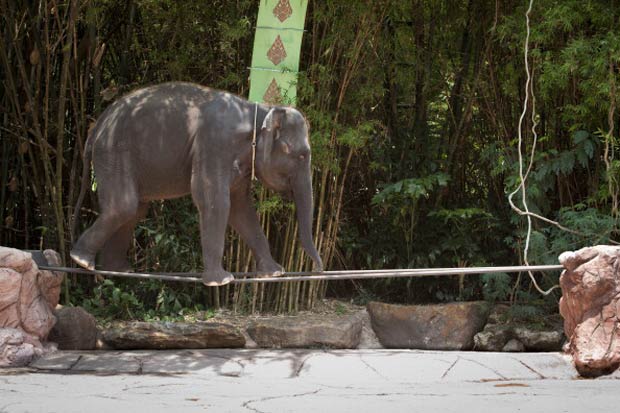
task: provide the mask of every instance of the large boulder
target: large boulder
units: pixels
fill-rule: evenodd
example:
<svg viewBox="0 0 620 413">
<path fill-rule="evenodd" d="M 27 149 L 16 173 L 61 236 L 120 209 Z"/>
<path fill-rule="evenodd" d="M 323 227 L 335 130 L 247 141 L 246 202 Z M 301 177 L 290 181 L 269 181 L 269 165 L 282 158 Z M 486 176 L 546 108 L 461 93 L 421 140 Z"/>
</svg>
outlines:
<svg viewBox="0 0 620 413">
<path fill-rule="evenodd" d="M 92 350 L 96 348 L 98 331 L 96 321 L 94 317 L 81 307 L 62 307 L 54 312 L 57 322 L 51 331 L 48 337 L 50 341 L 57 343 L 59 349 L 64 350 Z"/>
<path fill-rule="evenodd" d="M 249 335 L 256 342 L 259 347 L 268 348 L 327 348 L 346 349 L 357 348 L 360 344 L 363 322 L 363 312 L 346 315 L 295 316 L 271 317 L 255 320 L 247 329 Z"/>
<path fill-rule="evenodd" d="M 3 332 L 4 338 L 4 349 L 0 356 L 0 364 L 7 364 L 16 365 L 20 359 L 22 363 L 29 357 L 15 357 L 8 362 L 7 354 L 19 354 L 27 348 L 24 344 L 32 345 L 38 352 L 45 351 L 43 344 L 56 321 L 53 311 L 59 301 L 60 289 L 64 273 L 40 270 L 30 253 L 12 248 L 0 247 L 0 329 L 10 329 Z M 52 250 L 45 250 L 42 257 L 51 265 L 60 265 L 60 256 Z M 23 335 L 16 334 L 14 330 L 19 330 Z M 9 349 L 15 345 L 18 349 Z M 23 344 L 16 344 L 21 340 Z"/>
<path fill-rule="evenodd" d="M 582 376 L 597 376 L 615 371 L 620 365 L 620 247 L 600 245 L 581 249 L 574 252 L 566 252 L 560 255 L 559 260 L 565 268 L 560 278 L 560 284 L 563 294 L 560 300 L 560 312 L 564 319 L 564 331 L 569 340 L 568 352 L 572 355 L 576 368 Z"/>
<path fill-rule="evenodd" d="M 387 348 L 429 349 L 436 350 L 470 350 L 474 345 L 473 336 L 484 327 L 489 313 L 489 305 L 484 302 L 464 302 L 444 304 L 424 305 L 398 305 L 372 302 L 367 305 L 373 328 L 382 345 Z"/>
<path fill-rule="evenodd" d="M 240 348 L 245 346 L 244 336 L 238 328 L 228 324 L 207 322 L 186 323 L 182 322 L 129 322 L 127 323 L 117 323 L 103 331 L 102 337 L 105 344 L 114 349 L 195 349 L 218 348 Z"/>
</svg>

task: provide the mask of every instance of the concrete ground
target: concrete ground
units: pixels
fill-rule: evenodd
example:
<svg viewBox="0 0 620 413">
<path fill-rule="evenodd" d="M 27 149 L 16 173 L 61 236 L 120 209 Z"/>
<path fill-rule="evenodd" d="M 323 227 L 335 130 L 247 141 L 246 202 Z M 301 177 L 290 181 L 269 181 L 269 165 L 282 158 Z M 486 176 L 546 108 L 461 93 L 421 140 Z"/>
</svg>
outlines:
<svg viewBox="0 0 620 413">
<path fill-rule="evenodd" d="M 580 379 L 568 357 L 555 353 L 503 353 L 378 350 L 182 350 L 177 351 L 87 352 L 60 352 L 39 360 L 26 369 L 0 369 L 0 412 L 167 412 L 320 412 L 494 412 L 616 412 L 620 404 L 620 370 L 610 376 L 593 380 Z"/>
</svg>

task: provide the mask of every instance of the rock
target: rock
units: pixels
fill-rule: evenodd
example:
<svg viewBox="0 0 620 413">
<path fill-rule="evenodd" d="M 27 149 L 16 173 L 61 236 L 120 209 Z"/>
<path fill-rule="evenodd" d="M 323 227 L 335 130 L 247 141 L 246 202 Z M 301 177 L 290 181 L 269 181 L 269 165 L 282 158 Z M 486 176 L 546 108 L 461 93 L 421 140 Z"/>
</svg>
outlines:
<svg viewBox="0 0 620 413">
<path fill-rule="evenodd" d="M 97 336 L 95 348 L 97 350 L 114 350 L 109 344 L 105 342 L 103 335 L 105 333 L 101 330 L 97 330 Z"/>
<path fill-rule="evenodd" d="M 20 293 L 21 283 L 21 273 L 9 268 L 0 268 L 0 327 L 11 327 L 15 328 L 21 325 L 18 308 L 18 301 Z"/>
<path fill-rule="evenodd" d="M 39 270 L 30 253 L 10 248 L 0 247 L 0 328 L 7 327 L 18 328 L 42 341 L 46 339 L 55 322 L 53 310 L 58 303 L 63 274 L 58 272 L 44 271 Z M 45 255 L 53 262 L 60 262 L 59 256 L 54 251 L 46 250 Z"/>
<path fill-rule="evenodd" d="M 28 365 L 35 359 L 50 353 L 56 352 L 57 348 L 54 343 L 42 343 L 36 338 L 26 333 L 19 329 L 11 328 L 0 328 L 0 367 L 22 367 Z"/>
<path fill-rule="evenodd" d="M 502 305 L 495 307 L 492 311 L 484 330 L 476 334 L 474 338 L 474 349 L 484 351 L 503 351 L 505 345 L 509 342 L 514 339 L 520 342 L 524 347 L 524 351 L 561 351 L 562 345 L 564 341 L 564 335 L 561 329 L 548 328 L 544 330 L 534 329 L 515 323 L 511 323 L 505 324 L 506 317 L 501 315 L 506 313 L 509 307 Z"/>
<path fill-rule="evenodd" d="M 521 352 L 525 351 L 525 347 L 523 343 L 516 339 L 511 339 L 503 346 L 502 351 L 505 352 Z"/>
<path fill-rule="evenodd" d="M 255 349 L 259 348 L 258 344 L 252 339 L 248 332 L 246 328 L 244 328 L 241 330 L 245 340 L 245 346 L 243 346 L 247 349 Z"/>
<path fill-rule="evenodd" d="M 503 351 L 504 346 L 513 339 L 518 341 L 524 346 L 524 350 L 536 352 L 555 351 L 561 351 L 564 340 L 564 335 L 562 331 L 554 330 L 536 330 L 521 326 L 517 326 L 510 324 L 487 324 L 482 332 L 475 335 L 474 340 L 475 344 L 473 349 L 484 351 Z"/>
<path fill-rule="evenodd" d="M 368 303 L 368 308 L 373 328 L 382 345 L 387 348 L 401 348 L 447 350 L 467 350 L 472 348 L 474 344 L 474 335 L 482 329 L 489 313 L 489 306 L 484 302 L 466 302 L 430 305 L 395 305 L 376 302 Z"/>
<path fill-rule="evenodd" d="M 560 312 L 564 319 L 564 331 L 570 342 L 568 347 L 578 371 L 582 376 L 590 377 L 613 373 L 620 365 L 620 247 L 599 245 L 561 254 L 559 260 L 565 268 L 560 278 L 560 284 L 563 294 L 560 300 Z"/>
<path fill-rule="evenodd" d="M 18 330 L 22 333 L 23 341 L 19 344 L 7 344 L 21 342 L 13 331 L 4 333 L 7 337 L 4 343 L 5 347 L 0 358 L 0 364 L 11 365 L 16 365 L 18 359 L 22 361 L 29 359 L 25 354 L 30 354 L 30 346 L 34 346 L 34 354 L 37 355 L 45 351 L 50 351 L 54 348 L 43 344 L 56 321 L 52 311 L 58 304 L 63 273 L 39 270 L 30 253 L 11 248 L 0 247 L 0 329 Z M 60 264 L 60 258 L 57 253 L 51 250 L 45 250 L 42 256 L 51 264 Z"/>
<path fill-rule="evenodd" d="M 361 311 L 362 325 L 362 330 L 359 343 L 357 347 L 359 349 L 382 349 L 383 347 L 380 342 L 372 327 L 370 317 L 367 310 Z"/>
<path fill-rule="evenodd" d="M 474 350 L 487 351 L 494 351 L 496 352 L 503 351 L 504 346 L 513 338 L 513 331 L 510 326 L 498 324 L 488 324 L 483 328 L 485 329 L 474 336 Z"/>
<path fill-rule="evenodd" d="M 55 309 L 59 303 L 62 282 L 64 278 L 64 273 L 48 271 L 40 271 L 38 282 L 42 296 L 45 300 L 50 308 Z M 62 264 L 60 256 L 56 251 L 47 249 L 47 250 L 42 251 L 48 266 L 61 266 Z"/>
<path fill-rule="evenodd" d="M 128 323 L 117 323 L 103 331 L 103 341 L 112 348 L 117 349 L 193 349 L 216 348 L 240 348 L 245 346 L 245 340 L 239 329 L 231 325 L 221 323 L 199 322 L 195 323 L 153 322 L 130 322 Z"/>
<path fill-rule="evenodd" d="M 27 335 L 20 330 L 13 328 L 0 328 L 0 367 L 20 367 L 28 365 L 37 355 L 37 346 L 27 342 Z"/>
<path fill-rule="evenodd" d="M 267 318 L 254 321 L 247 330 L 251 338 L 256 342 L 259 347 L 268 348 L 335 348 L 346 349 L 357 348 L 360 342 L 363 321 L 360 313 L 349 315 L 326 315 L 311 317 L 288 316 Z"/>
<path fill-rule="evenodd" d="M 491 310 L 487 320 L 487 324 L 501 324 L 505 323 L 508 318 L 508 313 L 510 310 L 510 305 L 506 304 L 500 304 L 495 304 Z"/>
<path fill-rule="evenodd" d="M 513 330 L 515 338 L 519 340 L 525 347 L 526 351 L 537 351 L 541 352 L 550 351 L 561 351 L 565 338 L 563 332 L 560 330 L 535 330 L 522 327 L 515 327 Z"/>
<path fill-rule="evenodd" d="M 57 343 L 59 349 L 64 350 L 92 350 L 96 348 L 97 340 L 97 327 L 95 318 L 81 307 L 63 307 L 54 312 L 57 322 L 49 334 L 49 340 Z"/>
</svg>

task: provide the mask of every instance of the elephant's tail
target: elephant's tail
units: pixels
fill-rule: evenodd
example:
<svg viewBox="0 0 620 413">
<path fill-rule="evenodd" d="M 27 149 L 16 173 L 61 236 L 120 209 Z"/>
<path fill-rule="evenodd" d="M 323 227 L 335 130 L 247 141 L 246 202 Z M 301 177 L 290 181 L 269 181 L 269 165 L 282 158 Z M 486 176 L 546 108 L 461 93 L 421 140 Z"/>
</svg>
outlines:
<svg viewBox="0 0 620 413">
<path fill-rule="evenodd" d="M 71 229 L 70 234 L 73 243 L 76 238 L 76 230 L 78 225 L 82 203 L 90 180 L 90 166 L 92 158 L 92 143 L 91 143 L 95 128 L 92 128 L 85 143 L 84 152 L 83 167 L 80 190 L 73 213 L 73 217 L 71 225 Z"/>
</svg>

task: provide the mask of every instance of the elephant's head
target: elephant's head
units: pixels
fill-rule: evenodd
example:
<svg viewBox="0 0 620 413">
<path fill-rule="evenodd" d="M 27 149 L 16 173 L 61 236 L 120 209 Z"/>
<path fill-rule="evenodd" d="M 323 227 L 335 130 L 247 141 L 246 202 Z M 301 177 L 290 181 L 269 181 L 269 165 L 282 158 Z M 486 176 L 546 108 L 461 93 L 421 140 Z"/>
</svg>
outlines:
<svg viewBox="0 0 620 413">
<path fill-rule="evenodd" d="M 317 270 L 321 271 L 323 267 L 321 259 L 314 245 L 312 236 L 313 200 L 312 188 L 311 155 L 307 122 L 303 115 L 293 108 L 275 107 L 270 109 L 265 118 L 260 131 L 257 144 L 256 167 L 258 178 L 269 188 L 283 194 L 287 199 L 293 199 L 296 206 L 300 241 L 303 248 L 313 261 Z"/>
</svg>

